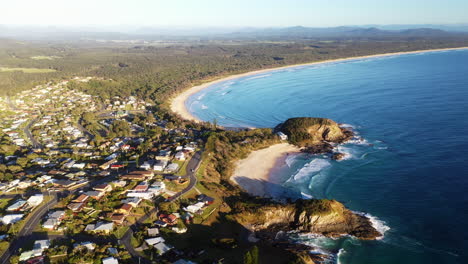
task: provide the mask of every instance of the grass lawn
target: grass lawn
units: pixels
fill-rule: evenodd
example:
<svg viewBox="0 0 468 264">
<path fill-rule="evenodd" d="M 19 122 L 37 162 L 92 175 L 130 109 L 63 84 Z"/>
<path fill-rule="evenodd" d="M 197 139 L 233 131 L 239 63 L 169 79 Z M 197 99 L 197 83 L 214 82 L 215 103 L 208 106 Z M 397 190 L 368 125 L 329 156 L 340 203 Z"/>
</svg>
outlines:
<svg viewBox="0 0 468 264">
<path fill-rule="evenodd" d="M 2 199 L 0 199 L 0 211 L 2 211 L 7 207 L 9 202 L 12 199 L 6 198 Z"/>
<path fill-rule="evenodd" d="M 121 226 L 117 228 L 113 231 L 113 233 L 117 239 L 121 239 L 125 233 L 129 228 L 129 226 Z"/>
<path fill-rule="evenodd" d="M 1 254 L 8 249 L 9 245 L 9 242 L 5 241 L 1 241 L 0 244 L 0 254 Z"/>
<path fill-rule="evenodd" d="M 20 71 L 24 73 L 45 73 L 56 72 L 56 70 L 54 69 L 49 69 L 31 68 L 16 68 L 4 67 L 0 67 L 0 72 L 9 72 Z"/>
<path fill-rule="evenodd" d="M 30 57 L 31 59 L 36 60 L 52 60 L 60 58 L 59 56 L 46 56 L 40 55 L 38 56 L 34 56 Z"/>
<path fill-rule="evenodd" d="M 180 176 L 185 176 L 186 174 L 186 168 L 189 160 L 183 161 L 173 160 L 173 163 L 175 163 L 179 165 L 179 169 L 177 173 L 175 173 L 175 175 Z"/>
</svg>

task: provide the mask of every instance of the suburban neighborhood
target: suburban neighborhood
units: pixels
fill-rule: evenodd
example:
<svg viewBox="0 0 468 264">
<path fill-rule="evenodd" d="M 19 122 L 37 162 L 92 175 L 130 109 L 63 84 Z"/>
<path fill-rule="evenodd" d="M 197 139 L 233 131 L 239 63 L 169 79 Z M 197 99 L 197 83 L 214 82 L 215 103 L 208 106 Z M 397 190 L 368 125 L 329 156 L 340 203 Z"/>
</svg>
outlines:
<svg viewBox="0 0 468 264">
<path fill-rule="evenodd" d="M 0 222 L 0 237 L 1 263 L 8 259 L 12 263 L 63 263 L 64 259 L 69 263 L 133 263 L 140 255 L 152 260 L 160 259 L 170 263 L 194 263 L 183 259 L 188 253 L 180 251 L 165 239 L 167 234 L 183 234 L 189 229 L 191 223 L 203 221 L 216 209 L 213 205 L 215 199 L 201 192 L 197 186 L 196 172 L 202 159 L 198 131 L 176 128 L 169 122 L 159 118 L 152 113 L 151 105 L 133 97 L 117 97 L 102 99 L 70 88 L 70 83 L 92 81 L 92 77 L 76 77 L 69 80 L 37 86 L 30 90 L 0 100 L 1 150 L 9 155 L 0 156 Z"/>
</svg>

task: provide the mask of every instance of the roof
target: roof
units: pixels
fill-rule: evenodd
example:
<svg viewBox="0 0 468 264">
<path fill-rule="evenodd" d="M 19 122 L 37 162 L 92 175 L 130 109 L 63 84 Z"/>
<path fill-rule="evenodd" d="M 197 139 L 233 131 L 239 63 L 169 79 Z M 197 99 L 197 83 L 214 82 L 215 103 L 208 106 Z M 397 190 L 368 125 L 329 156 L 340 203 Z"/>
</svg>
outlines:
<svg viewBox="0 0 468 264">
<path fill-rule="evenodd" d="M 154 247 L 157 251 L 159 255 L 162 255 L 171 250 L 173 247 L 166 244 L 162 242 L 154 245 L 153 245 Z"/>
<path fill-rule="evenodd" d="M 112 231 L 114 227 L 114 223 L 112 222 L 98 222 L 95 227 L 94 231 Z"/>
<path fill-rule="evenodd" d="M 128 211 L 128 212 L 132 210 L 133 206 L 129 204 L 125 203 L 126 204 L 122 204 L 119 209 L 122 210 Z"/>
<path fill-rule="evenodd" d="M 108 258 L 103 258 L 102 261 L 103 264 L 117 264 L 119 263 L 117 259 L 113 257 L 106 257 Z"/>
<path fill-rule="evenodd" d="M 85 194 L 83 194 L 79 195 L 76 199 L 74 199 L 75 202 L 80 203 L 84 202 L 89 199 L 89 196 Z"/>
<path fill-rule="evenodd" d="M 148 231 L 148 236 L 155 236 L 159 235 L 159 229 L 157 228 L 148 228 L 147 233 Z"/>
<path fill-rule="evenodd" d="M 164 238 L 160 237 L 157 237 L 153 238 L 145 239 L 145 242 L 149 245 L 154 245 L 160 243 L 165 242 Z"/>
</svg>

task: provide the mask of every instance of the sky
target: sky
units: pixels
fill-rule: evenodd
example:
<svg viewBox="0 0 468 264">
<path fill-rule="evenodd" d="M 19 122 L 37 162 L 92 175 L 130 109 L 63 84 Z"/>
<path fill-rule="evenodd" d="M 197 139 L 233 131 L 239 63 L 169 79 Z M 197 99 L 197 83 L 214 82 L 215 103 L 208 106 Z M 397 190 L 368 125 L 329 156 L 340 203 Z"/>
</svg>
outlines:
<svg viewBox="0 0 468 264">
<path fill-rule="evenodd" d="M 322 27 L 348 25 L 391 24 L 441 24 L 468 23 L 468 0 L 314 0 L 159 0 L 4 0 L 0 0 L 0 24 L 15 25 L 47 25 L 66 26 L 89 25 L 105 26 L 116 25 L 198 27 L 276 27 L 297 26 Z"/>
</svg>

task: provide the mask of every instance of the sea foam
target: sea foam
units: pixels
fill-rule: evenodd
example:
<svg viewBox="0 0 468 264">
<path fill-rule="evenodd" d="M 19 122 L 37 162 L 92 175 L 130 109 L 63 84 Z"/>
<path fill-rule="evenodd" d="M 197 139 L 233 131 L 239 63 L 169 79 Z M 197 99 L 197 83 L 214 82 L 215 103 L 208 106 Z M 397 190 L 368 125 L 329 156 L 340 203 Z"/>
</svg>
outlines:
<svg viewBox="0 0 468 264">
<path fill-rule="evenodd" d="M 317 158 L 318 159 L 314 159 L 296 172 L 288 181 L 288 182 L 292 181 L 297 182 L 303 182 L 305 181 L 311 176 L 330 166 L 331 165 L 330 161 L 329 161 L 325 159 L 321 159 Z"/>
</svg>

